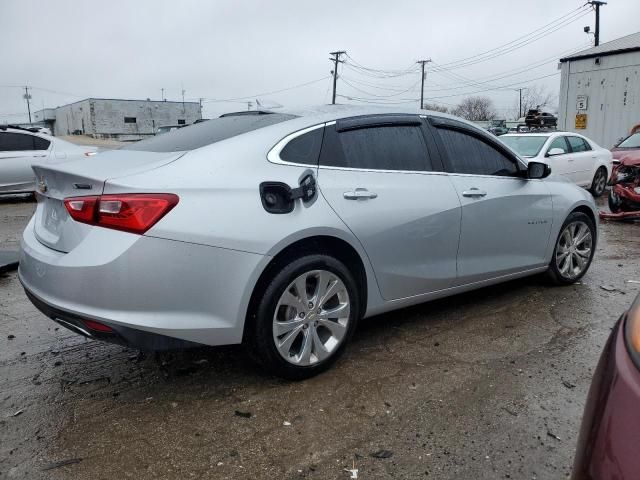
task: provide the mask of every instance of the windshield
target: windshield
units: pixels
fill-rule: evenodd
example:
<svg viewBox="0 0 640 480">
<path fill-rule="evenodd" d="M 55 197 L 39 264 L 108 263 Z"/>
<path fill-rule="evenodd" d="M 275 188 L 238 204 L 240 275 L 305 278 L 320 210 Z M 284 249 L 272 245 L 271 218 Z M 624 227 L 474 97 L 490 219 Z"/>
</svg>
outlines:
<svg viewBox="0 0 640 480">
<path fill-rule="evenodd" d="M 618 145 L 617 148 L 640 148 L 640 132 L 639 132 L 630 136 Z"/>
<path fill-rule="evenodd" d="M 189 151 L 248 132 L 271 125 L 295 118 L 294 115 L 275 113 L 270 114 L 231 116 L 214 119 L 174 130 L 160 135 L 124 146 L 122 150 L 135 150 L 155 152 L 166 152 Z"/>
<path fill-rule="evenodd" d="M 502 136 L 498 138 L 522 156 L 527 157 L 534 157 L 539 153 L 547 139 L 547 136 L 528 136 L 523 135 L 521 136 Z"/>
</svg>

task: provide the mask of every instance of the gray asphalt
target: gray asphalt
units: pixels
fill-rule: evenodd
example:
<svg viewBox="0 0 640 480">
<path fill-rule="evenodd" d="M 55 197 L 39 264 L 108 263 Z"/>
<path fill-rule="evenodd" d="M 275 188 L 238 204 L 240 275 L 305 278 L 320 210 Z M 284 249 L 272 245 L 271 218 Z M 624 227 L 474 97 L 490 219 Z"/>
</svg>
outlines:
<svg viewBox="0 0 640 480">
<path fill-rule="evenodd" d="M 351 476 L 345 469 L 358 468 L 358 479 L 399 478 L 476 479 L 557 479 L 569 476 L 581 417 L 593 370 L 612 326 L 640 290 L 640 285 L 626 280 L 639 280 L 640 224 L 603 223 L 595 261 L 580 285 L 558 288 L 535 276 L 363 321 L 345 357 L 330 371 L 306 382 L 290 383 L 266 376 L 247 361 L 241 347 L 209 348 L 159 355 L 141 355 L 136 351 L 84 339 L 56 326 L 28 303 L 14 271 L 0 277 L 0 478 L 58 479 L 167 478 L 337 479 Z M 0 249 L 17 248 L 20 234 L 34 209 L 34 202 L 15 199 L 0 200 Z M 389 458 L 371 457 L 383 449 Z"/>
</svg>

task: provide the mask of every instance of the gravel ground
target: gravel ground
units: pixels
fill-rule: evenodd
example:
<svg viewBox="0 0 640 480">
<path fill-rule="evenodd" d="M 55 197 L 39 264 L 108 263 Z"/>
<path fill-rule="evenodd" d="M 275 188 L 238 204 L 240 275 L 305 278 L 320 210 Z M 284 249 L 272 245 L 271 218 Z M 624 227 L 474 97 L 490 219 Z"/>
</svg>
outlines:
<svg viewBox="0 0 640 480">
<path fill-rule="evenodd" d="M 595 262 L 580 284 L 562 288 L 550 286 L 540 277 L 519 280 L 376 317 L 362 323 L 344 358 L 329 372 L 306 382 L 290 383 L 265 376 L 248 363 L 241 347 L 209 348 L 153 355 L 84 339 L 60 328 L 41 314 L 27 301 L 14 271 L 0 278 L 0 478 L 110 479 L 115 478 L 238 478 L 329 479 L 350 478 L 345 469 L 357 468 L 360 479 L 397 478 L 480 479 L 565 479 L 570 473 L 581 415 L 593 370 L 612 326 L 640 289 L 640 285 L 624 281 L 639 280 L 640 238 L 638 224 L 603 223 Z M 34 209 L 33 201 L 16 198 L 0 201 L 0 249 L 17 248 L 20 234 Z M 616 291 L 605 291 L 603 285 L 616 287 Z"/>
</svg>

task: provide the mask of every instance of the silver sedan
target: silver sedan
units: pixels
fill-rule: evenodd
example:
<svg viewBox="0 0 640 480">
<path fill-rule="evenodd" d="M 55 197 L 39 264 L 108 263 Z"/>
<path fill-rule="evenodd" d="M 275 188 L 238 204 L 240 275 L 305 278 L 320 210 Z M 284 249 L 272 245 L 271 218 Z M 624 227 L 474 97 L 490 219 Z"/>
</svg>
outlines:
<svg viewBox="0 0 640 480">
<path fill-rule="evenodd" d="M 596 249 L 597 217 L 593 199 L 587 191 L 551 175 L 549 166 L 531 160 L 528 164 L 499 140 L 464 120 L 438 113 L 337 106 L 327 106 L 303 111 L 227 115 L 79 161 L 33 167 L 39 184 L 37 211 L 24 232 L 19 274 L 30 300 L 52 319 L 80 334 L 93 338 L 151 349 L 245 343 L 250 354 L 267 370 L 288 378 L 305 378 L 326 369 L 340 356 L 362 318 L 524 276 L 546 272 L 555 284 L 571 284 L 586 274 Z"/>
</svg>

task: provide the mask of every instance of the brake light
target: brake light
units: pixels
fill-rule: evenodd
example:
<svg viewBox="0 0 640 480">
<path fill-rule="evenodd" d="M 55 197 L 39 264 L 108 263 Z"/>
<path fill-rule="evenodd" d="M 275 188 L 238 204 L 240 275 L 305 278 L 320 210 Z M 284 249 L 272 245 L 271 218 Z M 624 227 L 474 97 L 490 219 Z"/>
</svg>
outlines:
<svg viewBox="0 0 640 480">
<path fill-rule="evenodd" d="M 64 200 L 65 206 L 71 217 L 78 222 L 140 234 L 144 233 L 154 225 L 178 203 L 179 199 L 177 195 L 171 194 L 116 194 L 112 195 L 77 197 L 72 197 Z"/>
</svg>

